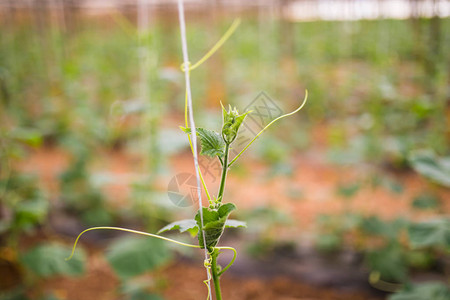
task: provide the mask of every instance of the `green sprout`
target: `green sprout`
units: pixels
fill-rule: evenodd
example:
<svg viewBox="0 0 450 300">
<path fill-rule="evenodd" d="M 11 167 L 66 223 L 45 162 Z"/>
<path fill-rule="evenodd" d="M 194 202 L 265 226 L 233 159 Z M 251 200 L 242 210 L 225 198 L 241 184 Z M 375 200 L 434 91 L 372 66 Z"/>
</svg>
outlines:
<svg viewBox="0 0 450 300">
<path fill-rule="evenodd" d="M 250 111 L 240 115 L 236 107 L 232 109 L 230 104 L 228 112 L 226 111 L 222 104 L 223 115 L 223 119 L 222 136 L 225 143 L 230 144 L 236 139 L 238 131 L 244 120 L 247 115 Z"/>
</svg>

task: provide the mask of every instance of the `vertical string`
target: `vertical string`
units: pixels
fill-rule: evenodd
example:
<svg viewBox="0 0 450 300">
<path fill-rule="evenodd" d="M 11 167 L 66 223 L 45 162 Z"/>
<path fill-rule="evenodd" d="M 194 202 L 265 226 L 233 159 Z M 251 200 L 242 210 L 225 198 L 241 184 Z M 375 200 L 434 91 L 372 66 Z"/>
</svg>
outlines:
<svg viewBox="0 0 450 300">
<path fill-rule="evenodd" d="M 196 129 L 193 114 L 192 96 L 191 92 L 190 79 L 190 70 L 189 65 L 188 50 L 186 36 L 186 29 L 184 13 L 184 9 L 183 0 L 178 0 L 178 11 L 180 27 L 181 37 L 182 50 L 183 54 L 183 62 L 185 77 L 186 93 L 188 102 L 189 124 L 191 131 L 191 138 L 193 150 L 194 165 L 197 182 L 197 187 L 199 210 L 200 217 L 201 223 L 201 228 L 198 229 L 203 231 L 203 209 L 201 195 L 201 182 L 199 172 Z M 205 249 L 204 247 L 205 261 L 209 260 L 208 259 L 208 253 L 206 247 L 206 243 L 204 231 L 202 235 L 204 241 Z M 207 269 L 208 282 L 207 280 L 208 295 L 211 295 L 210 274 Z"/>
</svg>

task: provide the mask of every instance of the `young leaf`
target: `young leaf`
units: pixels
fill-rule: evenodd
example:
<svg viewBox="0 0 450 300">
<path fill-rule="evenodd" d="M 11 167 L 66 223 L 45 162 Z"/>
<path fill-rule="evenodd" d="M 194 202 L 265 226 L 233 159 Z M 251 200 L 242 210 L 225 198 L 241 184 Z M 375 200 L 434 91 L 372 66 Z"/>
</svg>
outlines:
<svg viewBox="0 0 450 300">
<path fill-rule="evenodd" d="M 224 155 L 224 150 L 225 144 L 219 133 L 214 131 L 202 128 L 197 128 L 196 130 L 197 134 L 200 138 L 201 144 L 201 150 L 200 154 L 212 157 L 218 156 L 221 157 Z M 191 131 L 190 128 L 179 127 L 186 133 L 190 135 Z"/>
<path fill-rule="evenodd" d="M 187 231 L 193 236 L 195 236 L 198 232 L 198 227 L 196 221 L 193 219 L 185 219 L 183 220 L 177 221 L 169 224 L 164 227 L 158 231 L 158 234 L 168 231 L 173 230 L 178 230 L 182 233 Z"/>
<path fill-rule="evenodd" d="M 232 203 L 227 203 L 222 205 L 221 205 L 218 210 L 219 215 L 221 218 L 224 217 L 226 218 L 232 211 L 236 209 L 236 206 Z"/>
<path fill-rule="evenodd" d="M 226 203 L 228 204 L 221 205 L 218 210 L 206 208 L 205 206 L 203 209 L 203 230 L 199 232 L 198 237 L 201 248 L 205 248 L 203 233 L 204 232 L 205 236 L 206 248 L 210 249 L 216 246 L 224 230 L 227 219 L 230 213 L 235 209 L 236 209 L 235 205 L 231 203 Z M 195 219 L 199 228 L 201 227 L 201 222 L 200 213 L 198 212 Z"/>
<path fill-rule="evenodd" d="M 246 116 L 251 112 L 249 111 L 244 113 L 240 115 L 236 108 L 232 109 L 229 105 L 229 111 L 226 111 L 222 105 L 223 115 L 223 119 L 222 136 L 226 143 L 231 144 L 236 138 L 239 129 Z"/>
<path fill-rule="evenodd" d="M 206 246 L 208 249 L 212 248 L 216 246 L 222 234 L 223 234 L 225 222 L 223 220 L 219 219 L 219 220 L 207 223 L 203 228 L 205 233 L 206 241 Z M 203 232 L 200 232 L 199 236 L 200 244 L 201 247 L 204 248 L 203 241 Z"/>
</svg>

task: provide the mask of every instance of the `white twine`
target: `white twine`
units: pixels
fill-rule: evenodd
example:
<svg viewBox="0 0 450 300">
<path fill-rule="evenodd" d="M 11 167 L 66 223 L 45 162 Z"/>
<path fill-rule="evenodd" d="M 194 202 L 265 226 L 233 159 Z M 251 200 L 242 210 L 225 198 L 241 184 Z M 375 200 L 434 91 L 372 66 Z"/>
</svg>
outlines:
<svg viewBox="0 0 450 300">
<path fill-rule="evenodd" d="M 201 224 L 201 230 L 203 230 L 203 215 L 201 193 L 201 182 L 199 172 L 199 168 L 197 146 L 197 141 L 196 130 L 193 113 L 192 96 L 191 92 L 189 68 L 188 50 L 186 36 L 186 29 L 184 13 L 184 9 L 183 0 L 178 0 L 178 11 L 180 27 L 182 48 L 183 56 L 183 67 L 185 75 L 185 81 L 188 105 L 189 121 L 189 126 L 191 129 L 191 139 L 192 143 L 195 172 L 197 180 L 197 187 L 199 208 Z M 207 281 L 208 295 L 211 295 L 210 273 L 207 269 Z M 206 239 L 203 231 L 203 240 L 205 257 L 205 261 L 208 260 L 208 254 L 206 246 Z"/>
</svg>

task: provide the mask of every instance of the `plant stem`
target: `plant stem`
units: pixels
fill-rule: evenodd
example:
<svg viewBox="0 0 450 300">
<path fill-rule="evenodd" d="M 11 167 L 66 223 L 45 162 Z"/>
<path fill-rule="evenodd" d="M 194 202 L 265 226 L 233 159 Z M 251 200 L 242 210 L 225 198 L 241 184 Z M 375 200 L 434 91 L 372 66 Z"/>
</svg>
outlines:
<svg viewBox="0 0 450 300">
<path fill-rule="evenodd" d="M 216 300 L 221 300 L 222 298 L 220 284 L 220 276 L 218 272 L 217 263 L 217 259 L 219 254 L 219 250 L 215 247 L 212 253 L 210 253 L 211 257 L 211 264 L 212 276 L 215 290 Z"/>
<path fill-rule="evenodd" d="M 219 189 L 218 193 L 217 198 L 219 202 L 222 202 L 222 199 L 224 191 L 225 183 L 227 174 L 228 166 L 228 165 L 229 146 L 230 146 L 227 142 L 225 149 L 224 159 L 223 160 L 221 180 Z"/>
</svg>

